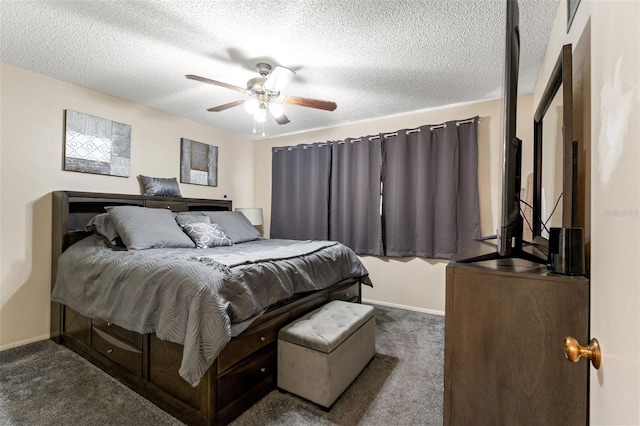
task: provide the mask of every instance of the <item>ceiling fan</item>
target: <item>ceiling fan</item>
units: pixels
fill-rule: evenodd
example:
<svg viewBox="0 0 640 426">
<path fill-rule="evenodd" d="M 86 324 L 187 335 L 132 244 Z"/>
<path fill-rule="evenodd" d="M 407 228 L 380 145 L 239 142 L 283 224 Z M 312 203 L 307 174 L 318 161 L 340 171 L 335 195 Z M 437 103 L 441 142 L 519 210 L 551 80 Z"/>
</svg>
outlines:
<svg viewBox="0 0 640 426">
<path fill-rule="evenodd" d="M 250 99 L 234 101 L 207 109 L 212 112 L 218 112 L 244 104 L 246 110 L 253 115 L 255 121 L 263 123 L 266 119 L 267 113 L 272 116 L 277 123 L 281 125 L 291 122 L 284 113 L 282 105 L 288 104 L 330 111 L 335 110 L 337 106 L 335 102 L 289 96 L 280 96 L 280 90 L 297 74 L 289 68 L 277 66 L 272 70 L 271 65 L 266 63 L 257 63 L 256 69 L 260 75 L 247 81 L 246 89 L 241 87 L 195 75 L 184 75 L 188 79 L 215 85 L 248 94 Z"/>
</svg>

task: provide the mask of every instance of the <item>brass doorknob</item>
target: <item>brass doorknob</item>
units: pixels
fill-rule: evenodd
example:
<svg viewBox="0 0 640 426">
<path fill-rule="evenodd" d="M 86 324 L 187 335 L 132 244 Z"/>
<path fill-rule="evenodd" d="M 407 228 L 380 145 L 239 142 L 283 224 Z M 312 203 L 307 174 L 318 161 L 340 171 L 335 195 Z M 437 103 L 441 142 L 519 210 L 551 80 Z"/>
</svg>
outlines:
<svg viewBox="0 0 640 426">
<path fill-rule="evenodd" d="M 567 359 L 573 362 L 577 362 L 579 358 L 584 357 L 590 360 L 593 366 L 597 369 L 599 369 L 601 361 L 601 353 L 599 343 L 595 338 L 591 339 L 588 346 L 580 346 L 578 342 L 575 338 L 569 336 L 565 338 L 565 355 Z"/>
</svg>

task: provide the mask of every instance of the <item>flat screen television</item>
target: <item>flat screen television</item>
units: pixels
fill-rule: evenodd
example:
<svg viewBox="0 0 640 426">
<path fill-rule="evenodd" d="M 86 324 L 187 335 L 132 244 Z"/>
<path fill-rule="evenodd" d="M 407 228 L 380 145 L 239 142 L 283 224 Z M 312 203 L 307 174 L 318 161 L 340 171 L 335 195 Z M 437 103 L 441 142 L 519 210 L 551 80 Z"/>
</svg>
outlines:
<svg viewBox="0 0 640 426">
<path fill-rule="evenodd" d="M 502 112 L 503 116 L 502 145 L 502 188 L 500 211 L 500 220 L 496 235 L 489 237 L 484 237 L 480 240 L 497 239 L 497 245 L 496 252 L 465 259 L 460 262 L 469 262 L 505 258 L 521 258 L 530 260 L 540 263 L 546 263 L 546 259 L 541 258 L 523 250 L 523 220 L 520 207 L 521 175 L 522 141 L 518 139 L 516 133 L 518 82 L 520 55 L 520 43 L 519 10 L 517 0 L 506 0 L 506 9 L 505 54 L 503 82 Z"/>
<path fill-rule="evenodd" d="M 502 190 L 500 223 L 497 232 L 497 249 L 500 256 L 505 257 L 511 256 L 522 248 L 522 231 L 523 221 L 520 212 L 521 162 L 522 142 L 516 136 L 518 81 L 520 48 L 519 13 L 517 0 L 506 0 L 506 31 L 502 110 L 503 116 L 502 145 Z"/>
</svg>

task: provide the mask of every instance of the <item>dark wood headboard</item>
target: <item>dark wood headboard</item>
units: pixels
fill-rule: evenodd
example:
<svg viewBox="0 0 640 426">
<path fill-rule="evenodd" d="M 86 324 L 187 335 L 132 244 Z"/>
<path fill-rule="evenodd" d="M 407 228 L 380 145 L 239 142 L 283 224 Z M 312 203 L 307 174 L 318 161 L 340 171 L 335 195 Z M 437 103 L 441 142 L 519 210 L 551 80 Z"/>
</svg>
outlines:
<svg viewBox="0 0 640 426">
<path fill-rule="evenodd" d="M 105 206 L 127 205 L 156 208 L 167 208 L 175 212 L 192 211 L 232 211 L 232 201 L 174 197 L 165 197 L 138 195 L 64 191 L 53 191 L 52 220 L 52 269 L 51 290 L 54 286 L 57 272 L 58 258 L 69 246 L 91 234 L 85 230 L 85 226 L 93 216 L 105 212 Z M 52 338 L 59 336 L 61 321 L 61 305 L 52 302 L 51 321 L 51 330 Z"/>
</svg>

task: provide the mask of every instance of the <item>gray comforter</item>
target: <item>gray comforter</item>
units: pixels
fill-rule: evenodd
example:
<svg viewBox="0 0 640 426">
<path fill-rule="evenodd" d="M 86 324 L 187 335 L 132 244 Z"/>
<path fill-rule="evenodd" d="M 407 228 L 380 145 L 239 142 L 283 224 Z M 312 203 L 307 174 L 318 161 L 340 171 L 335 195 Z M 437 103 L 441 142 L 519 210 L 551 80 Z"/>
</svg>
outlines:
<svg viewBox="0 0 640 426">
<path fill-rule="evenodd" d="M 134 251 L 113 251 L 98 236 L 90 236 L 67 249 L 60 258 L 56 283 L 52 295 L 52 300 L 68 306 L 86 316 L 111 322 L 122 327 L 142 334 L 154 332 L 158 338 L 184 345 L 182 363 L 178 373 L 194 387 L 233 335 L 238 334 L 269 306 L 300 292 L 322 289 L 348 278 L 360 278 L 361 282 L 370 284 L 367 271 L 353 252 L 339 243 L 328 241 L 261 240 L 225 247 L 206 249 L 154 249 Z"/>
</svg>

